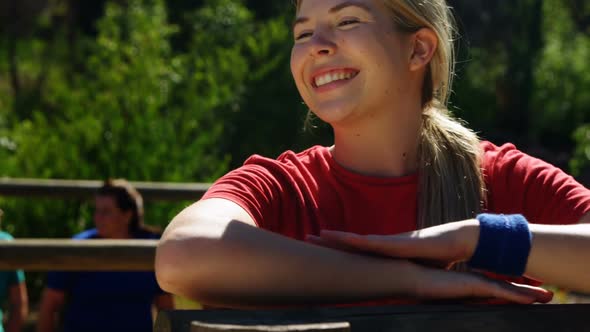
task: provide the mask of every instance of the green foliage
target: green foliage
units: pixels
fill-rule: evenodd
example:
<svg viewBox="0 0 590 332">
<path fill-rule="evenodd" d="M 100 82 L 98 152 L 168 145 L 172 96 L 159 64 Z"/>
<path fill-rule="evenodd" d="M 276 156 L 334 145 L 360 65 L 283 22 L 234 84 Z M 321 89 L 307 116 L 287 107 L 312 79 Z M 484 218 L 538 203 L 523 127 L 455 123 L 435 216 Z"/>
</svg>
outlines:
<svg viewBox="0 0 590 332">
<path fill-rule="evenodd" d="M 260 21 L 240 0 L 208 0 L 176 17 L 182 17 L 179 27 L 169 23 L 163 0 L 130 0 L 125 2 L 107 1 L 103 14 L 96 23 L 96 34 L 79 35 L 72 40 L 67 27 L 57 24 L 54 18 L 69 12 L 62 6 L 39 14 L 37 27 L 29 30 L 54 33 L 52 39 L 33 33 L 17 39 L 19 92 L 12 94 L 10 80 L 0 79 L 0 175 L 13 177 L 84 179 L 100 179 L 119 177 L 140 181 L 191 181 L 210 182 L 241 162 L 252 153 L 275 155 L 285 149 L 304 144 L 305 138 L 301 133 L 304 112 L 291 79 L 289 67 L 291 13 Z M 85 201 L 61 201 L 0 198 L 0 204 L 7 214 L 5 226 L 18 237 L 67 237 L 91 225 L 91 204 Z M 163 225 L 186 203 L 151 203 L 147 204 L 146 219 L 149 223 Z M 174 49 L 172 41 L 179 36 L 191 36 Z M 8 57 L 6 49 L 0 48 L 0 54 Z M 0 69 L 10 72 L 5 62 Z"/>
<path fill-rule="evenodd" d="M 581 126 L 574 131 L 573 137 L 576 143 L 576 147 L 574 155 L 570 162 L 570 166 L 573 175 L 578 176 L 590 165 L 590 125 L 586 124 Z"/>
<path fill-rule="evenodd" d="M 500 81 L 506 72 L 506 53 L 501 49 L 496 50 L 495 56 L 490 56 L 490 52 L 484 49 L 478 48 L 474 48 L 469 51 L 468 60 L 460 63 L 457 70 L 457 78 L 455 81 L 453 94 L 451 98 L 451 108 L 457 116 L 469 122 L 470 126 L 483 133 L 488 133 L 498 127 L 498 119 L 497 114 L 499 101 L 497 88 L 495 82 Z"/>
<path fill-rule="evenodd" d="M 577 31 L 570 16 L 570 12 L 565 9 L 561 1 L 557 0 L 545 1 L 546 20 L 544 25 L 545 37 L 545 47 L 543 56 L 535 71 L 535 87 L 536 93 L 533 99 L 533 112 L 538 115 L 533 117 L 534 124 L 533 129 L 534 134 L 544 136 L 548 142 L 558 137 L 568 137 L 580 124 L 590 120 L 590 113 L 587 108 L 590 103 L 590 64 L 587 60 L 590 56 L 590 38 L 583 32 Z"/>
<path fill-rule="evenodd" d="M 37 107 L 10 128 L 5 126 L 2 130 L 2 160 L 0 174 L 13 177 L 104 179 L 110 177 L 124 177 L 131 180 L 154 181 L 211 181 L 225 172 L 230 157 L 216 147 L 224 129 L 223 118 L 218 109 L 235 102 L 235 87 L 241 83 L 245 70 L 237 76 L 234 64 L 245 60 L 226 49 L 217 49 L 213 56 L 199 56 L 198 50 L 206 48 L 202 45 L 189 54 L 176 55 L 170 50 L 169 39 L 176 29 L 167 23 L 165 8 L 161 1 L 132 0 L 125 7 L 114 2 L 107 5 L 104 16 L 98 23 L 98 36 L 83 41 L 84 60 L 81 71 L 67 72 L 68 64 L 59 58 L 62 71 L 52 72 Z M 84 202 L 35 202 L 20 200 L 1 202 L 7 213 L 7 220 L 13 221 L 15 235 L 42 236 L 67 236 L 89 225 L 88 205 Z M 165 224 L 181 206 L 168 204 L 167 208 L 149 208 L 146 214 L 152 223 Z M 221 59 L 226 63 L 210 63 L 211 59 Z"/>
</svg>

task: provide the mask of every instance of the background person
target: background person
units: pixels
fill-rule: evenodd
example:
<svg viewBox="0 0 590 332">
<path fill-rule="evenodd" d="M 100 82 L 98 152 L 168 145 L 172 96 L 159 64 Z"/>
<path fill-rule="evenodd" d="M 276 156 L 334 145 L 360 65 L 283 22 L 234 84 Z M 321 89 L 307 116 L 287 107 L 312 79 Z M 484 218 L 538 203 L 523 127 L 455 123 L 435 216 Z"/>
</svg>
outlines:
<svg viewBox="0 0 590 332">
<path fill-rule="evenodd" d="M 47 277 L 47 284 L 42 296 L 38 324 L 38 332 L 55 331 L 58 325 L 58 313 L 65 307 L 62 324 L 64 332 L 93 331 L 151 331 L 153 323 L 152 306 L 159 310 L 173 308 L 173 297 L 162 291 L 158 285 L 153 271 L 137 272 L 50 272 Z M 75 236 L 74 239 L 158 239 L 160 235 L 143 225 L 143 205 L 141 196 L 127 181 L 119 179 L 108 181 L 99 189 L 95 199 L 94 223 L 96 228 L 85 231 Z"/>
<path fill-rule="evenodd" d="M 25 276 L 22 270 L 14 271 L 0 271 L 0 306 L 7 302 L 9 314 L 8 317 L 4 317 L 1 307 L 0 308 L 0 332 L 14 332 L 21 331 L 25 320 L 28 314 L 28 296 L 25 281 Z M 11 240 L 14 238 L 9 234 L 0 230 L 0 240 Z M 4 212 L 0 208 L 0 227 Z"/>
</svg>

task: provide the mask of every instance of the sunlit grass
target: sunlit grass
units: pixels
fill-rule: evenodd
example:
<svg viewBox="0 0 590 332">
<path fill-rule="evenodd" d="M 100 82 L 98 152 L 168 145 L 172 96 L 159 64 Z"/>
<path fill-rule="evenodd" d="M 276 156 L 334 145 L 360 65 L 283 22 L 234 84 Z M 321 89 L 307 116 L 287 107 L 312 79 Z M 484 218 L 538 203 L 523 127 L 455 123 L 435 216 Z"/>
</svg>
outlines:
<svg viewBox="0 0 590 332">
<path fill-rule="evenodd" d="M 175 295 L 174 298 L 175 308 L 178 309 L 182 309 L 186 310 L 191 309 L 195 309 L 199 310 L 204 308 L 202 306 L 200 303 L 190 300 L 186 298 Z"/>
</svg>

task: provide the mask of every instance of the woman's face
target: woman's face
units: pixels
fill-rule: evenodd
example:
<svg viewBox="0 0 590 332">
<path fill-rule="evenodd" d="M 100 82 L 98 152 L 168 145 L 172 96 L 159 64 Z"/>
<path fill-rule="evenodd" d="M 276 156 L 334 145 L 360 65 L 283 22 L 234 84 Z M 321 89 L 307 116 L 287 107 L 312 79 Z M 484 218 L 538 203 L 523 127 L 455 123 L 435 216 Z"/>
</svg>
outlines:
<svg viewBox="0 0 590 332">
<path fill-rule="evenodd" d="M 99 235 L 104 238 L 123 238 L 128 236 L 129 223 L 130 223 L 132 215 L 132 211 L 123 211 L 118 207 L 114 198 L 110 196 L 97 196 L 95 199 L 95 203 L 94 222 Z"/>
<path fill-rule="evenodd" d="M 291 59 L 291 71 L 298 89 L 305 103 L 322 120 L 333 125 L 355 121 L 362 117 L 381 110 L 390 111 L 400 97 L 407 96 L 409 87 L 408 80 L 411 49 L 406 35 L 395 31 L 390 12 L 380 0 L 302 0 L 294 26 L 294 43 Z"/>
</svg>

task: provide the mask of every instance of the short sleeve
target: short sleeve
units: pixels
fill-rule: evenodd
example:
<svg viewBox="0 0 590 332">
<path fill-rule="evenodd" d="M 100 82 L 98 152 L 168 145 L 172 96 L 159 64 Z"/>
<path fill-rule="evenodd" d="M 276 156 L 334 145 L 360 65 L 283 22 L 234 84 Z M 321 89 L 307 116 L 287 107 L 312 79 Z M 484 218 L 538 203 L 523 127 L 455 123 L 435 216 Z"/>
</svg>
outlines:
<svg viewBox="0 0 590 332">
<path fill-rule="evenodd" d="M 495 213 L 521 213 L 531 222 L 545 224 L 570 224 L 577 223 L 584 215 L 590 211 L 590 191 L 572 177 L 557 167 L 519 151 L 514 145 L 508 144 L 498 147 L 488 142 L 483 144 L 483 167 L 487 190 L 487 206 L 489 211 Z"/>
<path fill-rule="evenodd" d="M 221 198 L 229 200 L 241 206 L 244 210 L 248 212 L 258 227 L 273 231 L 277 229 L 276 222 L 278 218 L 282 186 L 279 180 L 270 160 L 266 161 L 263 157 L 253 156 L 241 167 L 228 173 L 215 182 L 204 195 L 202 199 L 213 198 Z"/>
</svg>

